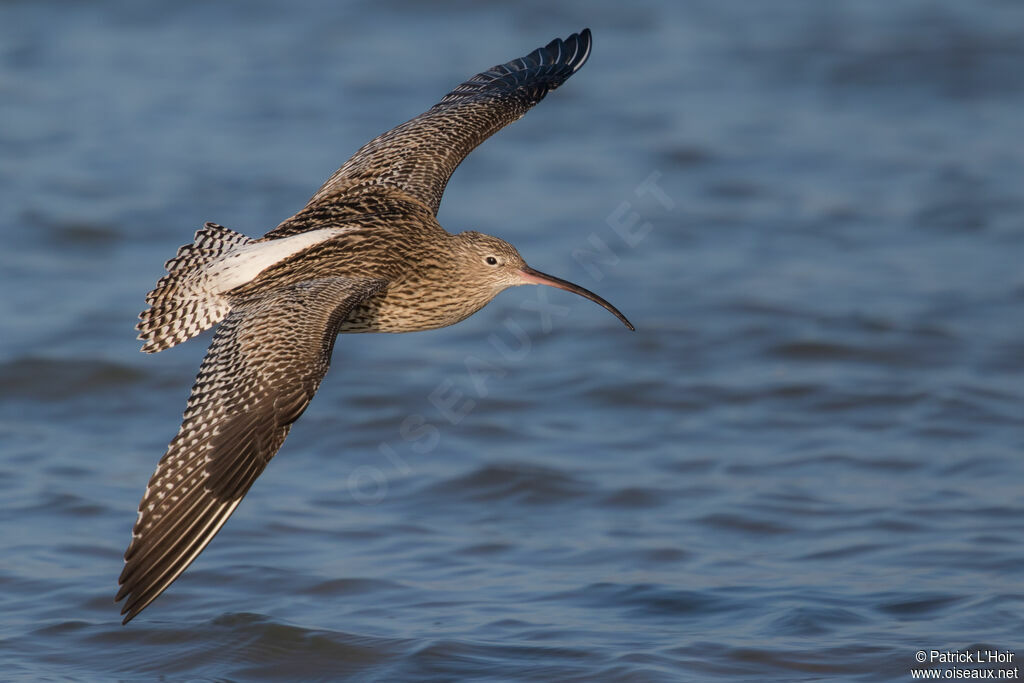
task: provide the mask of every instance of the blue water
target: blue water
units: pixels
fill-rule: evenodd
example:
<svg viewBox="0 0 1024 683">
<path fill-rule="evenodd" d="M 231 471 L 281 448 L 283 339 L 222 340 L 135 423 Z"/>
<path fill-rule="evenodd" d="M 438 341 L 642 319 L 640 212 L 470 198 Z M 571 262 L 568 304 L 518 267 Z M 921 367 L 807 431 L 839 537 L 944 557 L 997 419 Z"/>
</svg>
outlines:
<svg viewBox="0 0 1024 683">
<path fill-rule="evenodd" d="M 1006 649 L 1024 658 L 1024 191 L 1024 4 L 1009 0 L 562 3 L 266 2 L 10 2 L 0 5 L 0 527 L 0 676 L 5 680 L 213 679 L 506 680 L 910 680 L 916 650 Z M 478 229 L 513 241 L 533 266 L 592 288 L 621 308 L 639 329 L 631 334 L 602 309 L 561 291 L 511 290 L 461 325 L 430 333 L 342 337 L 320 394 L 222 533 L 169 591 L 126 628 L 111 600 L 140 495 L 178 421 L 209 335 L 156 356 L 140 355 L 132 325 L 165 261 L 207 219 L 258 236 L 301 207 L 322 181 L 364 141 L 427 108 L 462 79 L 585 26 L 595 32 L 592 59 L 566 85 L 475 152 L 452 178 L 439 218 L 451 231 Z M 410 439 L 409 425 L 430 426 L 436 439 Z"/>
</svg>

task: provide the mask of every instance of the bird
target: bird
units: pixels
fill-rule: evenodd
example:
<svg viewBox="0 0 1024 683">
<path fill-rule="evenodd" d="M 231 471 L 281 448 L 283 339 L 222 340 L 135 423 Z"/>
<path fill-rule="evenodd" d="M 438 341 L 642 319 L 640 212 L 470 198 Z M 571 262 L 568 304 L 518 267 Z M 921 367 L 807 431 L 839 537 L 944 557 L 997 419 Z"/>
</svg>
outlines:
<svg viewBox="0 0 1024 683">
<path fill-rule="evenodd" d="M 451 173 L 476 146 L 527 111 L 581 68 L 591 53 L 592 33 L 586 29 L 471 77 L 422 114 L 371 140 L 342 165 L 297 213 L 257 239 L 209 222 L 164 265 L 167 271 L 148 295 L 137 325 L 143 352 L 155 353 L 172 347 L 218 325 L 193 385 L 178 432 L 162 456 L 140 502 L 115 599 L 126 625 L 171 585 L 210 543 L 283 443 L 291 427 L 307 407 L 328 370 L 337 336 L 342 333 L 409 332 L 452 326 L 477 312 L 507 287 L 544 284 L 583 296 L 607 309 L 630 330 L 636 329 L 616 307 L 583 287 L 531 268 L 512 244 L 474 230 L 451 234 L 435 218 Z"/>
</svg>

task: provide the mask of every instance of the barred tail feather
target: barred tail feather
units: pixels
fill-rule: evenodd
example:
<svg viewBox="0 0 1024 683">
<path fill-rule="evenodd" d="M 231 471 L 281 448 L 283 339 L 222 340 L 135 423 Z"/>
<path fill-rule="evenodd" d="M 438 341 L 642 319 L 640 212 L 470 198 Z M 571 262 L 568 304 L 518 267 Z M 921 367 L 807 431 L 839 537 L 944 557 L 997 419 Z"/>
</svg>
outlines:
<svg viewBox="0 0 1024 683">
<path fill-rule="evenodd" d="M 194 242 L 179 249 L 175 257 L 166 262 L 167 274 L 162 277 L 146 298 L 149 308 L 141 313 L 136 328 L 139 332 L 138 339 L 143 340 L 142 352 L 153 353 L 169 348 L 198 334 L 220 321 L 229 313 L 230 307 L 226 299 L 215 290 L 205 272 L 207 266 L 226 253 L 254 241 L 244 235 L 214 223 L 206 223 L 202 229 L 196 232 Z"/>
</svg>

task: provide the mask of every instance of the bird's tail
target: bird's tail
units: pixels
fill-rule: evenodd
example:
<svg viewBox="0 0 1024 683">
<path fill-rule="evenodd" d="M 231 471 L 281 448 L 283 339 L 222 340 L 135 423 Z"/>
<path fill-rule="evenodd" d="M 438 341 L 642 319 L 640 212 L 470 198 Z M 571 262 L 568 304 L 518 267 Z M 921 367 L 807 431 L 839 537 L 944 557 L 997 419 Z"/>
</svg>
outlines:
<svg viewBox="0 0 1024 683">
<path fill-rule="evenodd" d="M 231 311 L 227 300 L 211 286 L 210 278 L 206 274 L 206 266 L 228 252 L 253 241 L 244 235 L 219 225 L 208 222 L 197 232 L 193 243 L 180 247 L 175 257 L 165 263 L 167 271 L 146 298 L 149 308 L 141 313 L 136 328 L 139 332 L 138 338 L 144 342 L 142 352 L 154 353 L 171 347 L 196 335 L 222 320 Z"/>
</svg>

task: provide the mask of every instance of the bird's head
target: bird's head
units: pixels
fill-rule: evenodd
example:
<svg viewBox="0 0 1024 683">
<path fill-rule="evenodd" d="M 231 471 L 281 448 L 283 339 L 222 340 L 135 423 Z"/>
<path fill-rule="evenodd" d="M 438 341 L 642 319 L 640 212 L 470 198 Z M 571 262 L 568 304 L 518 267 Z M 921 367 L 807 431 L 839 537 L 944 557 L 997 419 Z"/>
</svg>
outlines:
<svg viewBox="0 0 1024 683">
<path fill-rule="evenodd" d="M 635 329 L 622 313 L 601 297 L 580 286 L 562 279 L 542 273 L 528 266 L 514 246 L 498 238 L 474 231 L 467 231 L 454 236 L 459 243 L 460 269 L 466 281 L 488 293 L 488 300 L 509 287 L 524 285 L 546 285 L 572 292 L 597 303 L 612 313 L 630 330 Z"/>
</svg>

